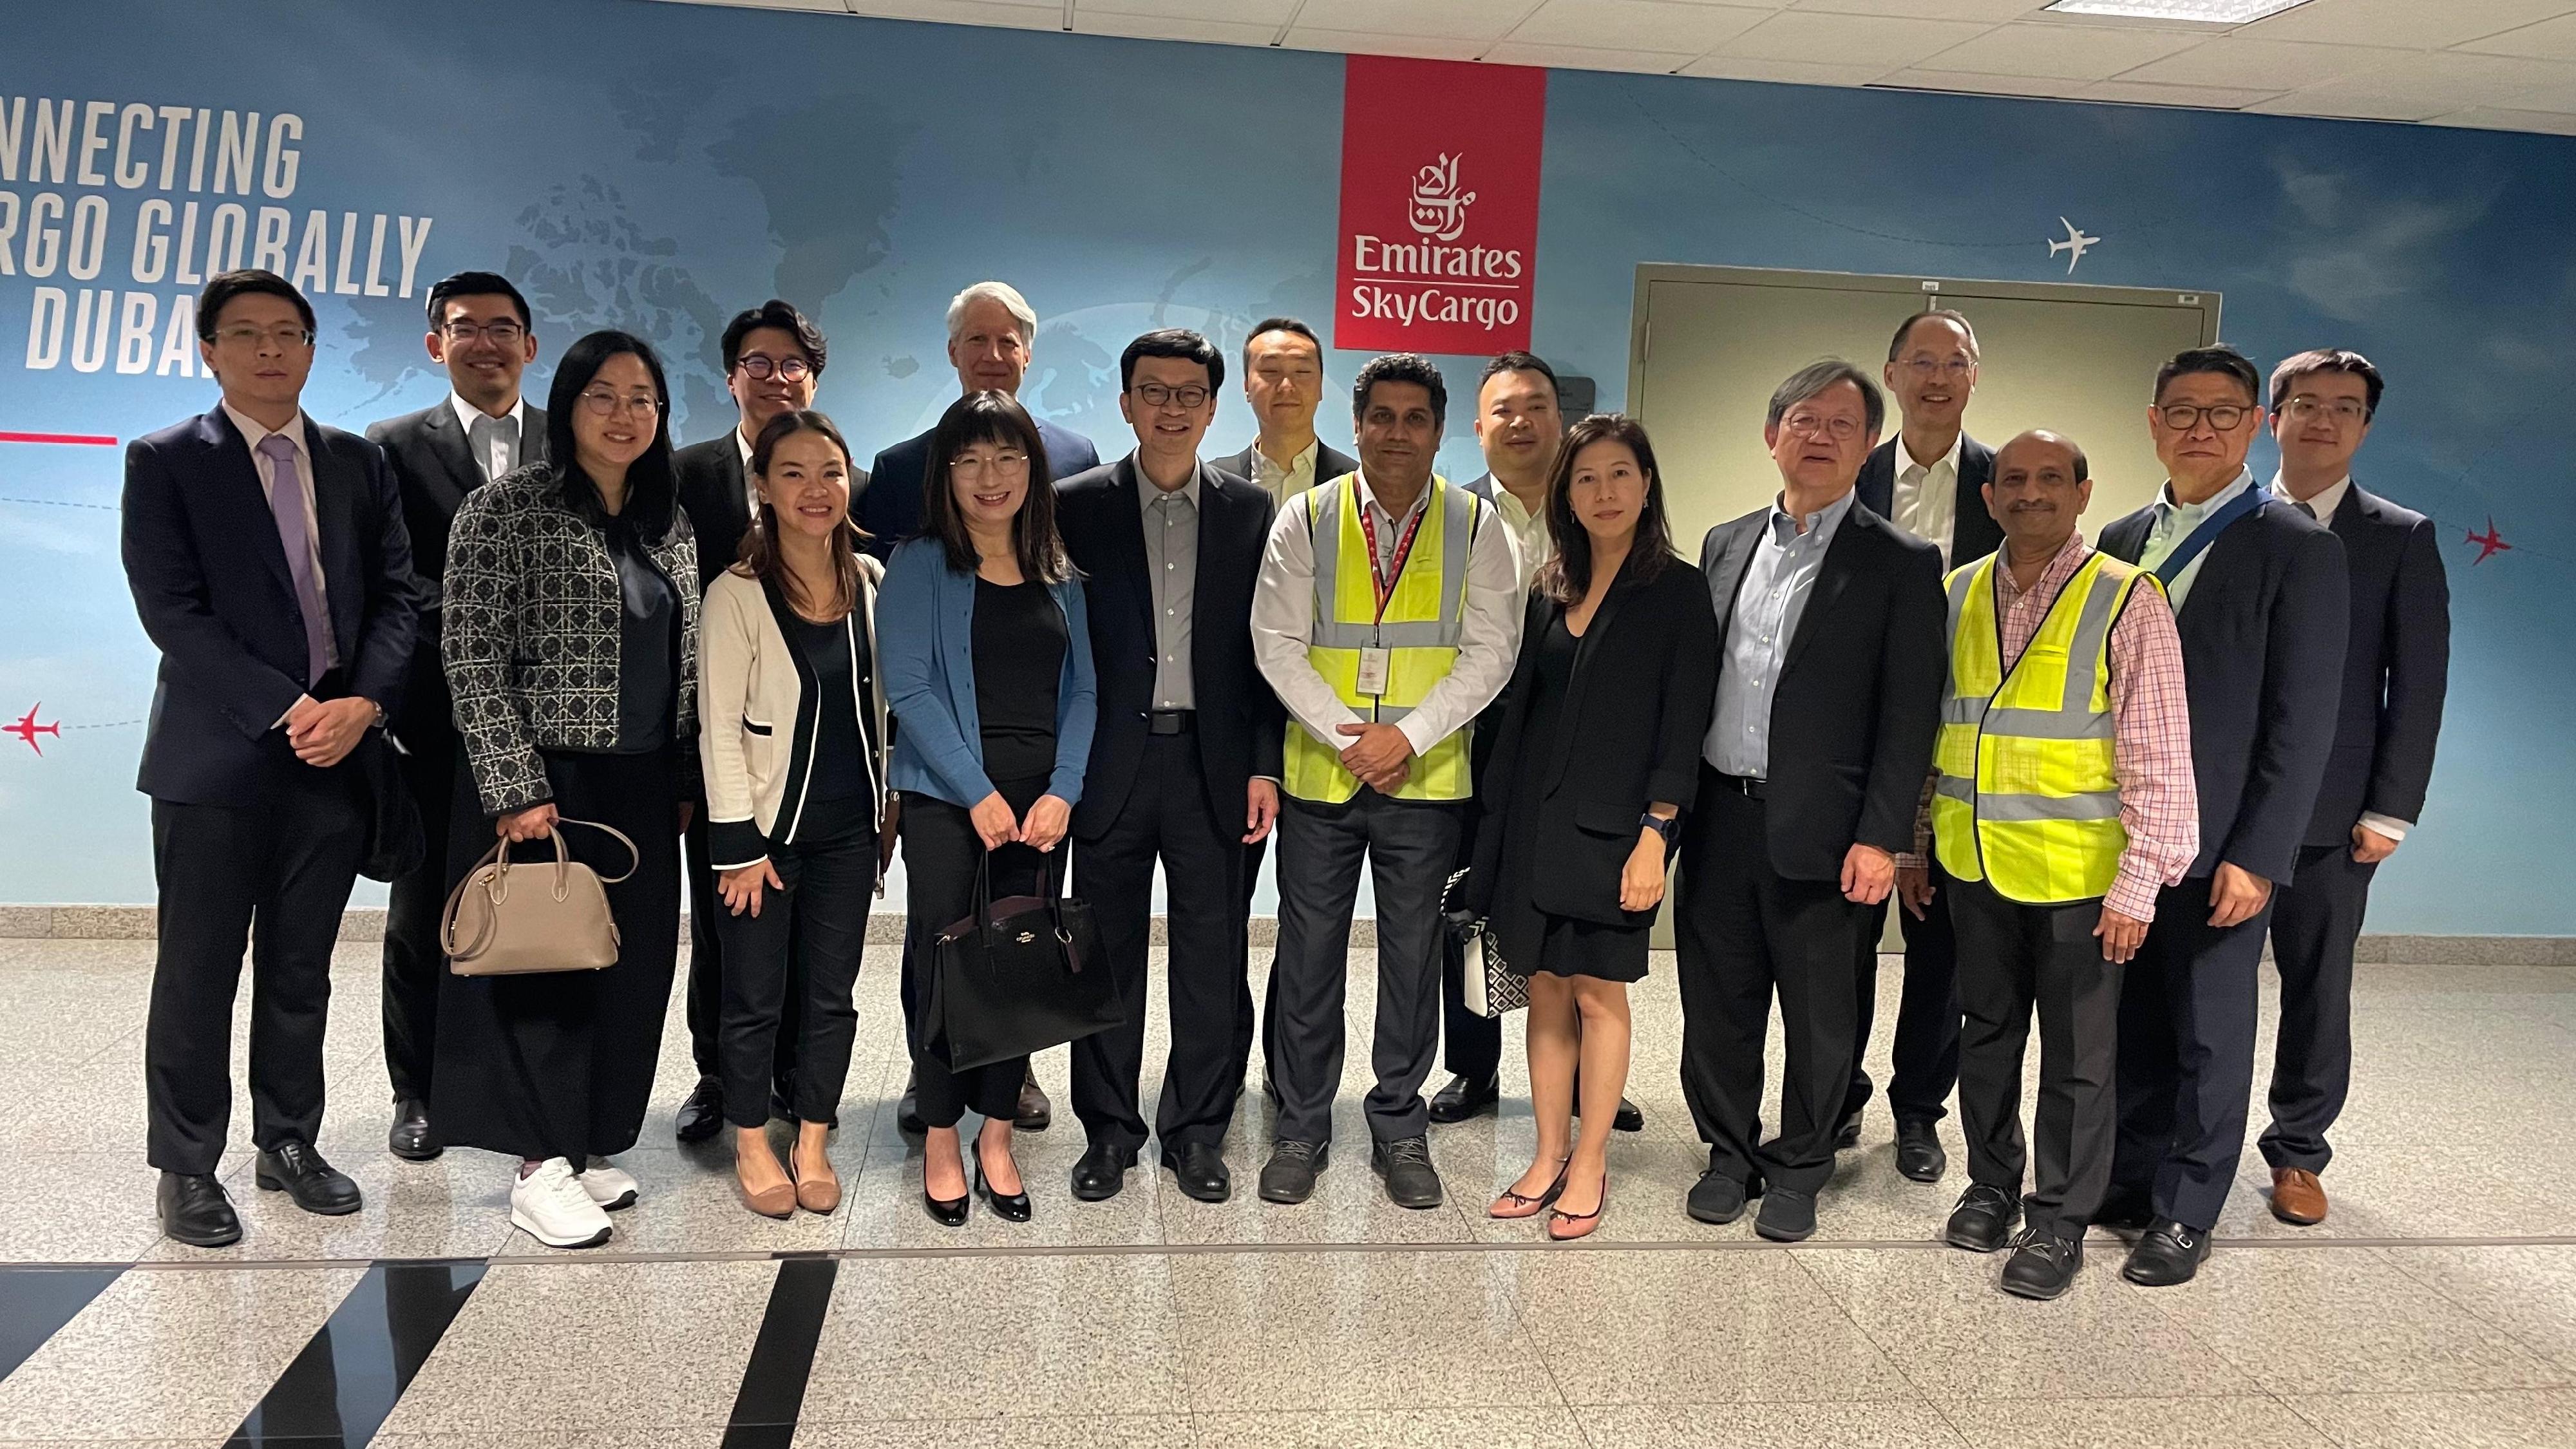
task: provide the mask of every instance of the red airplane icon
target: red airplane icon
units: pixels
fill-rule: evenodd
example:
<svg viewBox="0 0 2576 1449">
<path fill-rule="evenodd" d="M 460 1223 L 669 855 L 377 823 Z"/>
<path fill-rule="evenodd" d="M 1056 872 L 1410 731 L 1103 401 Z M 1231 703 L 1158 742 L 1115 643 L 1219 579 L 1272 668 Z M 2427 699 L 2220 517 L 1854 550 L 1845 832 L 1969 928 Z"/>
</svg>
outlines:
<svg viewBox="0 0 2576 1449">
<path fill-rule="evenodd" d="M 2471 565 L 2481 564 L 2494 554 L 2510 550 L 2515 546 L 2503 540 L 2495 528 L 2491 516 L 2487 522 L 2487 531 L 2483 536 L 2471 530 L 2467 535 L 2466 541 L 2480 546 L 2480 552 Z"/>
<path fill-rule="evenodd" d="M 41 747 L 36 744 L 35 736 L 39 734 L 50 734 L 60 739 L 60 721 L 41 725 L 36 722 L 37 713 L 41 708 L 41 701 L 16 722 L 0 727 L 0 733 L 13 734 L 19 737 L 41 757 Z"/>
</svg>

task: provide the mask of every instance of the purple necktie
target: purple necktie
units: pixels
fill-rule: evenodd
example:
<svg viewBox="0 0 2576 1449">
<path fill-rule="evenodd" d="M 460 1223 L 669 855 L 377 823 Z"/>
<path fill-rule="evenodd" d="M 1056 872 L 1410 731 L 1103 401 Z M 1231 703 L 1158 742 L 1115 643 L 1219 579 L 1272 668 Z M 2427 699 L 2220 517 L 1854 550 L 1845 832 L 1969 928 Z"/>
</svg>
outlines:
<svg viewBox="0 0 2576 1449">
<path fill-rule="evenodd" d="M 308 653 L 307 688 L 319 682 L 328 667 L 327 617 L 321 603 L 314 570 L 304 492 L 295 467 L 296 451 L 292 438 L 275 432 L 263 440 L 257 450 L 267 462 L 269 500 L 301 613 Z"/>
</svg>

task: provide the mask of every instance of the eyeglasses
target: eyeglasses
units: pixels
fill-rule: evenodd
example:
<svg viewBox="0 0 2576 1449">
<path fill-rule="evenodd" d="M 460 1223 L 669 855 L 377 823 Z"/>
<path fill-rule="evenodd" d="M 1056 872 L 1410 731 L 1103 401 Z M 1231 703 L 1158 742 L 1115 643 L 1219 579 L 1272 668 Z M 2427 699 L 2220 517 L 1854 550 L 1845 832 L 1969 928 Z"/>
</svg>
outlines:
<svg viewBox="0 0 2576 1449">
<path fill-rule="evenodd" d="M 1792 414 L 1785 419 L 1782 426 L 1791 433 L 1804 437 L 1812 437 L 1822 434 L 1837 442 L 1847 442 L 1858 436 L 1863 425 L 1855 419 L 1844 417 L 1824 418 L 1809 414 Z"/>
<path fill-rule="evenodd" d="M 1955 381 L 1965 380 L 1975 372 L 1977 365 L 1974 361 L 1962 359 L 1938 361 L 1928 358 L 1909 358 L 1900 364 L 1908 373 L 1921 381 L 1937 377 Z"/>
<path fill-rule="evenodd" d="M 2169 430 L 2177 432 L 2190 432 L 2205 418 L 2213 430 L 2222 433 L 2233 431 L 2255 410 L 2249 407 L 2236 405 L 2217 405 L 2204 407 L 2186 404 L 2161 406 L 2158 410 L 2163 425 Z"/>
<path fill-rule="evenodd" d="M 2348 424 L 2365 420 L 2368 408 L 2362 401 L 2351 399 L 2323 399 L 2308 395 L 2299 395 L 2290 399 L 2282 410 L 2291 419 L 2302 423 L 2321 416 L 2328 417 L 2339 424 Z"/>
<path fill-rule="evenodd" d="M 976 457 L 963 457 L 952 460 L 949 465 L 953 475 L 971 481 L 982 477 L 988 470 L 1005 478 L 1021 476 L 1028 471 L 1030 460 L 1027 454 L 1016 452 L 1004 452 L 988 458 Z"/>
<path fill-rule="evenodd" d="M 656 415 L 662 407 L 661 400 L 650 394 L 640 393 L 621 398 L 608 391 L 586 390 L 578 396 L 586 412 L 598 417 L 609 417 L 621 412 L 644 416 Z"/>
<path fill-rule="evenodd" d="M 264 342 L 271 342 L 282 349 L 313 345 L 315 335 L 313 331 L 298 325 L 288 324 L 265 328 L 244 324 L 220 329 L 213 334 L 218 343 L 235 347 L 255 347 Z"/>
<path fill-rule="evenodd" d="M 740 357 L 737 364 L 740 371 L 754 380 L 768 380 L 774 375 L 780 380 L 792 383 L 802 381 L 812 375 L 812 368 L 805 359 L 798 357 L 774 360 L 763 354 L 753 353 Z"/>
<path fill-rule="evenodd" d="M 1193 410 L 1205 404 L 1211 395 L 1210 388 L 1198 385 L 1187 385 L 1176 387 L 1150 382 L 1136 385 L 1131 391 L 1136 398 L 1148 407 L 1157 409 L 1170 405 L 1176 405 L 1185 410 Z"/>
<path fill-rule="evenodd" d="M 517 346 L 527 334 L 525 328 L 517 321 L 501 320 L 485 324 L 456 320 L 442 324 L 441 332 L 449 343 L 468 346 L 479 336 L 498 346 L 506 348 Z"/>
</svg>

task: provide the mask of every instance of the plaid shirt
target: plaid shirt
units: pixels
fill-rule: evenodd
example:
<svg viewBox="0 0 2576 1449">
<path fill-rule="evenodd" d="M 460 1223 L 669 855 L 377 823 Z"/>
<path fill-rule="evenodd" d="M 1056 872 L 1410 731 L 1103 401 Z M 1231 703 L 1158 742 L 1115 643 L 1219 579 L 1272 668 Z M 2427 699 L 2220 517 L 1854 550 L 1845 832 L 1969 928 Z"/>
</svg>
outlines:
<svg viewBox="0 0 2576 1449">
<path fill-rule="evenodd" d="M 2114 768 L 2121 799 L 2120 817 L 2128 838 L 2105 902 L 2108 907 L 2136 920 L 2153 921 L 2158 889 L 2179 883 L 2200 851 L 2199 824 L 2183 660 L 2173 610 L 2160 590 L 2144 586 L 2136 589 L 2109 634 L 2110 692 L 2115 724 Z M 2069 580 L 2093 553 L 2080 531 L 2072 535 L 2027 593 L 2016 586 L 2011 569 L 1999 562 L 1993 572 L 2004 670 L 2013 668 Z M 1918 855 L 1901 858 L 1899 864 L 1921 865 L 1930 845 L 1928 783 L 1917 828 Z"/>
</svg>

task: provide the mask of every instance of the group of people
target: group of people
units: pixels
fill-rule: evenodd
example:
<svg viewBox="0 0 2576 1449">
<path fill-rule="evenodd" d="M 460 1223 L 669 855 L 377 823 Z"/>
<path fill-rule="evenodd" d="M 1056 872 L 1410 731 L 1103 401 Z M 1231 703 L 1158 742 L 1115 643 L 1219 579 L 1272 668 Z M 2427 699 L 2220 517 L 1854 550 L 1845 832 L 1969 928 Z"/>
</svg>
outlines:
<svg viewBox="0 0 2576 1449">
<path fill-rule="evenodd" d="M 1492 1110 L 1499 1094 L 1495 972 L 1524 988 L 1535 1154 L 1487 1211 L 1582 1238 L 1608 1208 L 1608 1134 L 1631 1129 L 1629 998 L 1673 878 L 1686 1099 L 1710 1156 L 1685 1211 L 1797 1242 L 1861 1120 L 1879 935 L 1893 897 L 1907 944 L 1890 1099 L 1900 1172 L 1929 1183 L 1947 1170 L 1935 1126 L 1955 1085 L 1971 1162 L 1946 1238 L 2008 1259 L 2001 1285 L 2043 1299 L 2071 1283 L 2089 1222 L 2140 1228 L 2124 1273 L 2150 1286 L 2193 1277 L 2232 1181 L 2251 1101 L 2257 967 L 2268 928 L 2284 985 L 2266 1154 L 2276 1216 L 2311 1223 L 2350 1067 L 2350 970 L 2370 876 L 2420 813 L 2445 686 L 2447 597 L 2428 522 L 2351 482 L 2383 380 L 2357 353 L 2302 352 L 2269 378 L 2224 346 L 2187 350 L 2158 373 L 2146 421 L 2169 478 L 2157 502 L 2084 539 L 2090 468 L 2074 440 L 2035 430 L 1990 451 L 1963 427 L 1982 361 L 1969 318 L 1940 308 L 1905 319 L 1879 374 L 1825 360 L 1789 376 L 1766 408 L 1774 503 L 1709 531 L 1695 567 L 1674 551 L 1663 476 L 1643 426 L 1618 414 L 1565 422 L 1549 365 L 1522 351 L 1485 365 L 1473 427 L 1490 471 L 1461 487 L 1434 472 L 1451 400 L 1440 370 L 1410 353 L 1371 359 L 1351 384 L 1356 459 L 1320 442 L 1324 349 L 1293 317 L 1256 323 L 1239 360 L 1259 436 L 1236 456 L 1204 456 L 1230 359 L 1195 331 L 1148 331 L 1120 355 L 1120 409 L 1136 441 L 1116 462 L 1018 402 L 1038 317 L 1008 284 L 967 287 L 946 316 L 959 400 L 866 468 L 813 401 L 828 349 L 814 322 L 779 299 L 736 316 L 720 340 L 735 426 L 675 450 L 662 361 L 641 337 L 598 330 L 563 350 L 543 411 L 519 392 L 540 347 L 526 300 L 499 274 L 462 272 L 431 289 L 426 346 L 451 395 L 355 438 L 303 415 L 314 313 L 284 279 L 251 270 L 209 280 L 196 319 L 219 406 L 129 447 L 122 544 L 138 612 L 163 658 L 145 755 L 161 912 L 146 1069 L 164 1230 L 203 1247 L 241 1234 L 215 1170 L 228 1129 L 230 1008 L 249 946 L 255 1181 L 317 1214 L 356 1211 L 358 1188 L 317 1153 L 330 947 L 356 873 L 391 879 L 382 1009 L 399 1157 L 476 1147 L 517 1158 L 511 1220 L 550 1246 L 600 1244 L 639 1188 L 612 1160 L 641 1134 L 689 896 L 687 1019 L 699 1075 L 674 1124 L 684 1142 L 730 1127 L 742 1202 L 771 1217 L 838 1207 L 829 1146 L 857 1029 L 852 997 L 872 903 L 899 848 L 906 876 L 904 1130 L 922 1138 L 924 1210 L 943 1224 L 1034 1213 L 1012 1139 L 1053 1117 L 1025 1057 L 955 1069 L 924 1021 L 933 943 L 986 900 L 1071 890 L 1089 904 L 1117 993 L 1118 1023 L 1071 1042 L 1077 1198 L 1114 1197 L 1150 1141 L 1184 1195 L 1223 1202 L 1234 1189 L 1222 1149 L 1259 1039 L 1274 1119 L 1258 1195 L 1297 1204 L 1327 1168 L 1344 1051 L 1350 932 L 1363 868 L 1377 904 L 1369 1156 L 1395 1204 L 1442 1203 L 1427 1128 Z M 441 908 L 478 862 L 549 837 L 602 878 L 619 948 L 606 969 L 482 975 L 449 970 Z M 1167 888 L 1169 1047 L 1150 1128 L 1139 1096 L 1156 866 Z M 1252 882 L 1275 835 L 1279 931 L 1262 1010 L 1248 989 Z M 2022 1058 L 2034 1008 L 2041 1034 L 2035 1165 L 2020 1127 Z M 1773 998 L 1785 1029 L 1778 1123 L 1760 1122 Z M 2268 423 L 2282 463 L 2267 489 L 2244 462 Z M 1424 1099 L 1444 1034 L 1451 1081 Z"/>
</svg>

